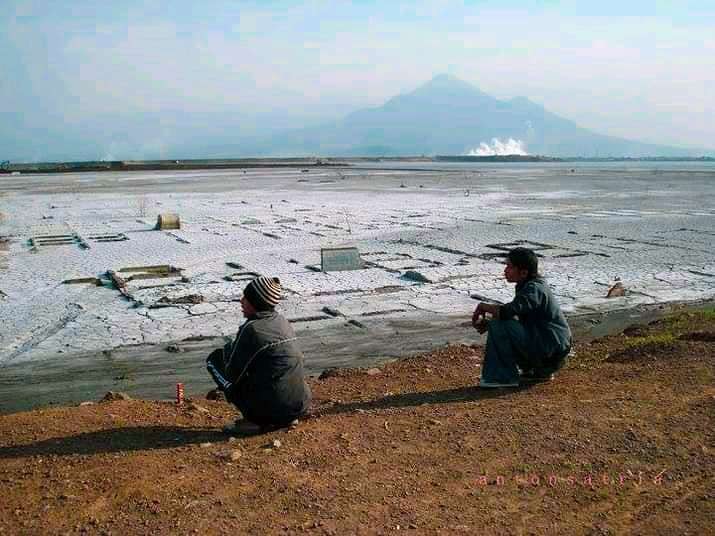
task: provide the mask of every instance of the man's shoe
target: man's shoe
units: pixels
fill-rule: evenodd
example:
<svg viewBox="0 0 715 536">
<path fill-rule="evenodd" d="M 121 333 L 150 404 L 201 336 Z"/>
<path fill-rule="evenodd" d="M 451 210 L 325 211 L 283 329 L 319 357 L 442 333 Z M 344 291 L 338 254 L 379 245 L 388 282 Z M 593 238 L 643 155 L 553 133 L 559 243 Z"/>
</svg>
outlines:
<svg viewBox="0 0 715 536">
<path fill-rule="evenodd" d="M 222 431 L 226 434 L 231 435 L 249 435 L 256 434 L 261 432 L 261 427 L 258 425 L 244 419 L 240 419 L 231 424 L 227 425 L 223 427 Z"/>
<path fill-rule="evenodd" d="M 262 432 L 269 432 L 284 429 L 293 429 L 297 427 L 300 423 L 299 419 L 295 419 L 287 423 L 283 423 L 279 424 L 278 423 L 261 425 L 260 428 Z"/>
<path fill-rule="evenodd" d="M 478 386 L 480 388 L 514 388 L 519 387 L 519 382 L 499 382 L 487 381 L 480 379 Z"/>
<path fill-rule="evenodd" d="M 554 380 L 555 374 L 551 373 L 540 373 L 528 372 L 530 373 L 525 373 L 520 376 L 520 384 L 533 384 L 547 382 Z"/>
<path fill-rule="evenodd" d="M 205 397 L 207 400 L 222 401 L 226 401 L 226 398 L 224 394 L 220 389 L 216 388 L 209 391 L 208 392 Z"/>
</svg>

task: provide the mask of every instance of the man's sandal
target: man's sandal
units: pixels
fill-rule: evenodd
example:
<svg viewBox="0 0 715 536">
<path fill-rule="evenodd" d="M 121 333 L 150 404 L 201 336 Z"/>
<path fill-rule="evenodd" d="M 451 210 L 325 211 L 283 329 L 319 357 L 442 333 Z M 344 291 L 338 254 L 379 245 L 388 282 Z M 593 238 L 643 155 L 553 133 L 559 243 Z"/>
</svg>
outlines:
<svg viewBox="0 0 715 536">
<path fill-rule="evenodd" d="M 555 374 L 545 374 L 525 373 L 520 376 L 520 384 L 525 385 L 548 382 L 551 381 L 555 378 Z"/>
<path fill-rule="evenodd" d="M 250 421 L 244 419 L 240 419 L 231 424 L 227 425 L 223 427 L 222 431 L 226 434 L 231 435 L 251 435 L 261 433 L 262 429 L 260 426 Z"/>
</svg>

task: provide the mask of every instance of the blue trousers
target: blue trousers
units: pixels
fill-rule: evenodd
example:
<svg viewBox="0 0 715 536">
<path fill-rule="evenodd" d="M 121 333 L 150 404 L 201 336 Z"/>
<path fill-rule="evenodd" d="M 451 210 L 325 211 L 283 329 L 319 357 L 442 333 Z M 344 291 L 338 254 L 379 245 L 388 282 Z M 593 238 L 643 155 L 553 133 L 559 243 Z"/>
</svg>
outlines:
<svg viewBox="0 0 715 536">
<path fill-rule="evenodd" d="M 489 382 L 510 383 L 518 383 L 521 371 L 533 371 L 538 373 L 549 374 L 561 367 L 569 349 L 554 356 L 549 355 L 548 351 L 537 344 L 518 320 L 502 320 L 492 319 L 488 325 L 488 335 L 484 361 L 482 367 L 482 379 Z"/>
</svg>

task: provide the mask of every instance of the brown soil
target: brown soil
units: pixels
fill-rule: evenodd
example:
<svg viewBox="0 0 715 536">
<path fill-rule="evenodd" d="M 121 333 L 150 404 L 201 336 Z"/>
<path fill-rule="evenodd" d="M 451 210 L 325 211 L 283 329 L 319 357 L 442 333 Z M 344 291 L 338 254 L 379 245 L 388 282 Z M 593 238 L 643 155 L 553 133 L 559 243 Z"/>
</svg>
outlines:
<svg viewBox="0 0 715 536">
<path fill-rule="evenodd" d="M 715 342 L 715 331 L 696 331 L 682 334 L 679 338 L 683 340 L 700 341 L 707 342 Z"/>
<path fill-rule="evenodd" d="M 168 402 L 121 400 L 77 407 L 55 408 L 0 416 L 0 534 L 205 534 L 254 533 L 380 534 L 405 530 L 411 534 L 712 534 L 715 530 L 713 481 L 715 412 L 715 344 L 682 334 L 713 331 L 713 310 L 667 318 L 628 336 L 623 334 L 577 345 L 575 358 L 552 382 L 517 390 L 476 390 L 482 350 L 460 345 L 386 365 L 379 371 L 336 371 L 314 382 L 315 414 L 294 429 L 228 440 L 219 429 L 236 415 L 225 402 L 198 399 L 181 407 Z"/>
</svg>

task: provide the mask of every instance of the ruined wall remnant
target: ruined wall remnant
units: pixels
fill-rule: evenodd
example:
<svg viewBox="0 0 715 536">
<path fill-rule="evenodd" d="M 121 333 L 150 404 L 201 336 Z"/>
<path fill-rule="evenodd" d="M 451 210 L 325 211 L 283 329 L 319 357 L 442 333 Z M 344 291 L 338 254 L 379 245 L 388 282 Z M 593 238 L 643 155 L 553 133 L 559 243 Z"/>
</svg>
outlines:
<svg viewBox="0 0 715 536">
<path fill-rule="evenodd" d="M 159 214 L 157 219 L 156 230 L 175 230 L 181 228 L 180 219 L 179 214 L 169 213 Z"/>
<path fill-rule="evenodd" d="M 351 270 L 359 270 L 365 268 L 357 247 L 343 247 L 339 248 L 321 248 L 321 268 L 323 272 Z"/>
</svg>

